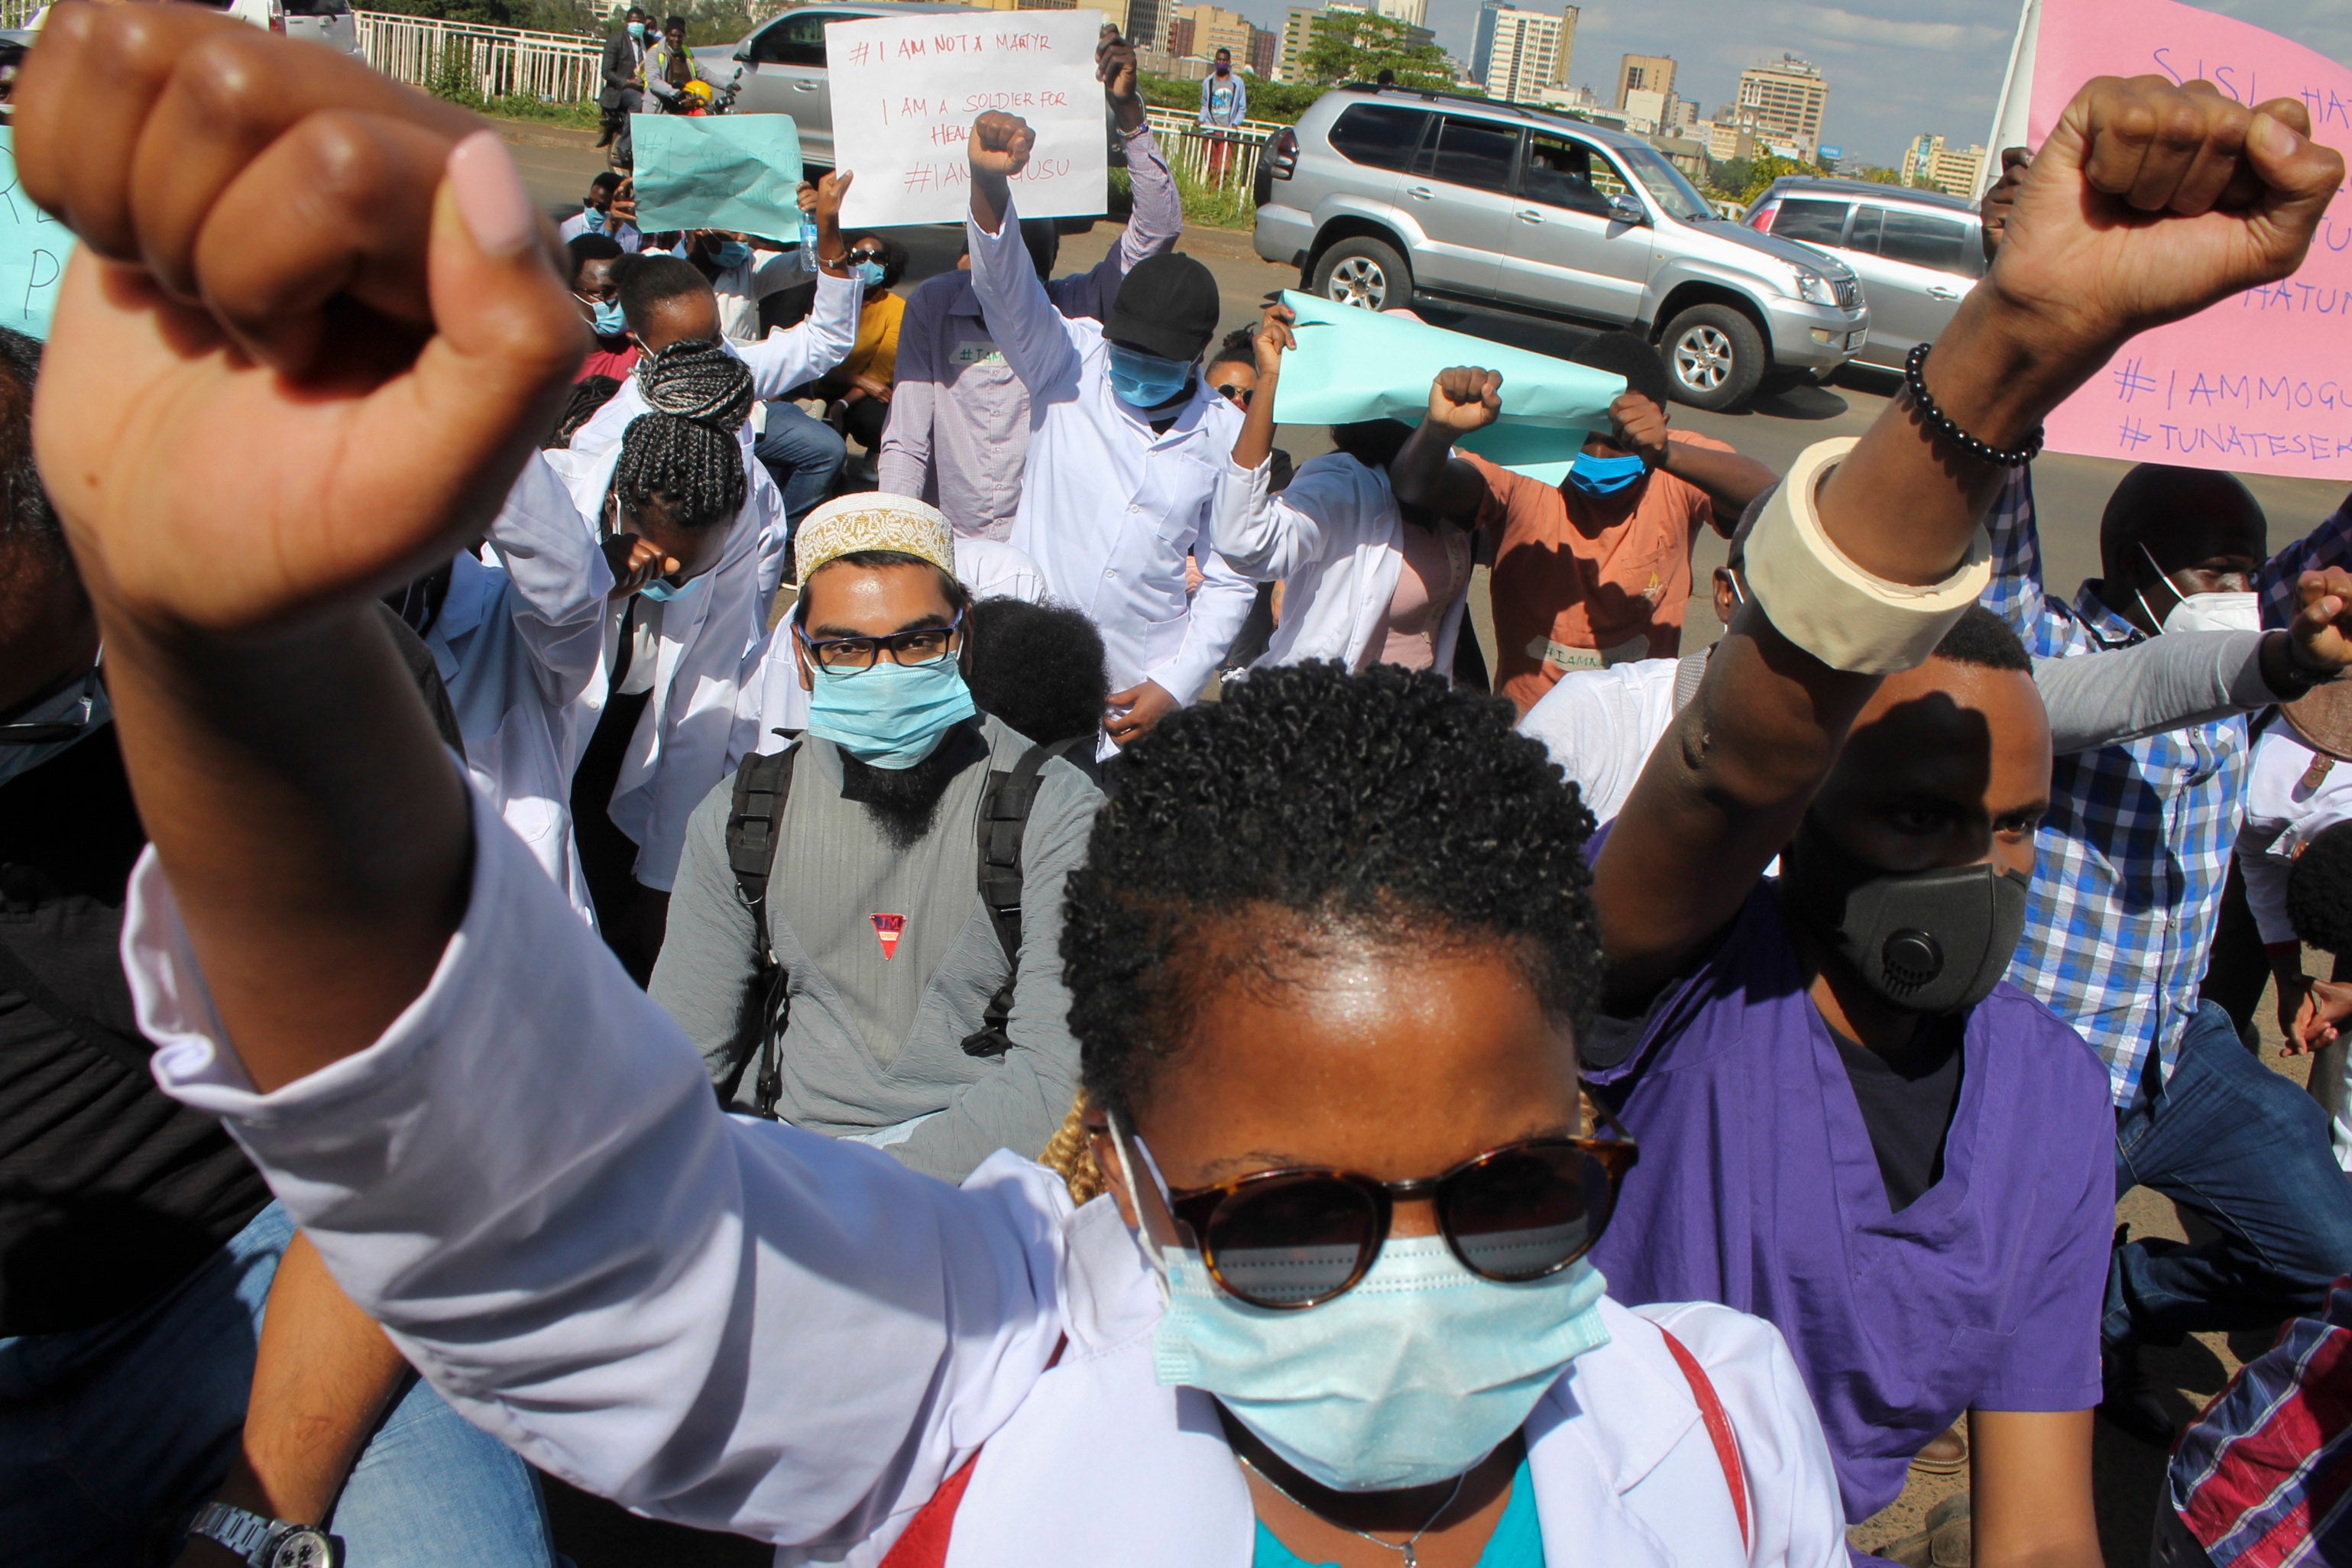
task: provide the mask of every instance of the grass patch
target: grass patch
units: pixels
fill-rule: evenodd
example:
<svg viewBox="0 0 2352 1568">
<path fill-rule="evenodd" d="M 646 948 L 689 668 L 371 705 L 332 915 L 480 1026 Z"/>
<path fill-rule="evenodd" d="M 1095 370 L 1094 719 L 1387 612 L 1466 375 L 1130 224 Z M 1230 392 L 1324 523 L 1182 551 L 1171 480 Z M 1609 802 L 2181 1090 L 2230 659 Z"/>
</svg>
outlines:
<svg viewBox="0 0 2352 1568">
<path fill-rule="evenodd" d="M 492 117 L 593 131 L 601 128 L 601 113 L 593 103 L 583 102 L 570 103 L 551 102 L 531 95 L 514 94 L 467 103 L 467 107 Z"/>
<path fill-rule="evenodd" d="M 480 94 L 469 48 L 455 47 L 441 51 L 429 75 L 427 88 L 434 96 L 491 117 L 596 131 L 601 125 L 600 110 L 593 101 L 558 102 L 526 94 L 508 94 L 487 98 Z"/>
<path fill-rule="evenodd" d="M 1210 227 L 1245 230 L 1254 229 L 1256 206 L 1249 184 L 1229 178 L 1222 188 L 1179 169 L 1174 173 L 1186 224 Z"/>
</svg>

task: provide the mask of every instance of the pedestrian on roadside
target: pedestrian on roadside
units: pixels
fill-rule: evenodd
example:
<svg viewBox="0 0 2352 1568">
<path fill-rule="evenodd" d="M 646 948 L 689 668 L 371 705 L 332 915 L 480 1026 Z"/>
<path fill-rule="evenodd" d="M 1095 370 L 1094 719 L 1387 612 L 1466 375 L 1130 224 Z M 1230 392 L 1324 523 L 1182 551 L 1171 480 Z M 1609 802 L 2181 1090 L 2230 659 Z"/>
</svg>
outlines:
<svg viewBox="0 0 2352 1568">
<path fill-rule="evenodd" d="M 612 169 L 624 173 L 633 165 L 633 153 L 629 116 L 642 111 L 644 96 L 640 75 L 648 43 L 648 13 L 634 5 L 625 12 L 624 26 L 607 37 L 601 66 L 602 88 L 598 100 L 604 127 L 597 146 L 609 147 Z"/>
<path fill-rule="evenodd" d="M 1222 47 L 1215 52 L 1211 70 L 1202 80 L 1196 133 L 1209 139 L 1205 178 L 1221 184 L 1234 156 L 1234 132 L 1247 117 L 1247 90 L 1244 78 L 1234 70 L 1231 51 Z"/>
</svg>

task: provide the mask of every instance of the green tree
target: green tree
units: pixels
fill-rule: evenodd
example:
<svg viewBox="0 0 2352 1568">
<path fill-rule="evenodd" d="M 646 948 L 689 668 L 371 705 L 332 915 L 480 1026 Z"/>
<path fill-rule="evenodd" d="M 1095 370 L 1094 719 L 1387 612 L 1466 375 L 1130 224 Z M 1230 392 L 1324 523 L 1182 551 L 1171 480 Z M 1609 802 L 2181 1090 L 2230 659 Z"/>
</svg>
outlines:
<svg viewBox="0 0 2352 1568">
<path fill-rule="evenodd" d="M 1738 199 L 1741 193 L 1747 189 L 1755 167 L 1754 161 L 1746 159 L 1727 159 L 1712 165 L 1709 175 L 1710 183 L 1716 192 L 1727 199 Z"/>
<path fill-rule="evenodd" d="M 1816 175 L 1819 172 L 1814 166 L 1798 161 L 1772 155 L 1753 161 L 1748 180 L 1735 198 L 1744 205 L 1755 202 L 1773 182 L 1782 177 Z"/>
<path fill-rule="evenodd" d="M 1433 44 L 1412 45 L 1407 25 L 1396 19 L 1370 13 L 1326 11 L 1314 18 L 1309 42 L 1300 58 L 1300 69 L 1308 81 L 1323 85 L 1373 79 L 1381 69 L 1390 69 L 1400 85 L 1423 89 L 1450 89 L 1454 84 L 1442 50 Z"/>
<path fill-rule="evenodd" d="M 1870 183 L 1890 185 L 1899 185 L 1904 183 L 1899 172 L 1891 168 L 1873 166 L 1861 169 L 1856 177 Z"/>
</svg>

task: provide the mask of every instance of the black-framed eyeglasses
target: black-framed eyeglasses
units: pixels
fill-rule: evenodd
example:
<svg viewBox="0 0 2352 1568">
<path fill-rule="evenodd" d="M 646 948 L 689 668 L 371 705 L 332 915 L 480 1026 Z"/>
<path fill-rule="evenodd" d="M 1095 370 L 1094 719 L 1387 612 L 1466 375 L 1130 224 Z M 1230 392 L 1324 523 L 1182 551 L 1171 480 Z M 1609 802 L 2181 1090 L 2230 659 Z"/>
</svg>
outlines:
<svg viewBox="0 0 2352 1568">
<path fill-rule="evenodd" d="M 1246 409 L 1250 405 L 1255 388 L 1231 383 L 1216 386 L 1213 390 L 1221 396 Z"/>
<path fill-rule="evenodd" d="M 890 661 L 900 666 L 924 666 L 952 656 L 958 647 L 965 616 L 960 610 L 948 626 L 915 628 L 884 636 L 814 639 L 796 625 L 794 632 L 818 667 L 833 673 L 856 674 L 872 667 L 887 654 Z"/>
<path fill-rule="evenodd" d="M 1591 1251 L 1612 1215 L 1619 1187 L 1639 1151 L 1612 1117 L 1601 1111 L 1607 1138 L 1540 1138 L 1492 1149 L 1434 1176 L 1393 1182 L 1338 1169 L 1305 1168 L 1259 1172 L 1215 1185 L 1169 1193 L 1166 1205 L 1218 1286 L 1240 1300 L 1269 1310 L 1301 1310 L 1330 1300 L 1356 1286 L 1370 1269 L 1389 1234 L 1398 1199 L 1433 1199 L 1439 1230 L 1455 1257 L 1475 1275 L 1498 1283 L 1525 1283 L 1562 1271 Z"/>
</svg>

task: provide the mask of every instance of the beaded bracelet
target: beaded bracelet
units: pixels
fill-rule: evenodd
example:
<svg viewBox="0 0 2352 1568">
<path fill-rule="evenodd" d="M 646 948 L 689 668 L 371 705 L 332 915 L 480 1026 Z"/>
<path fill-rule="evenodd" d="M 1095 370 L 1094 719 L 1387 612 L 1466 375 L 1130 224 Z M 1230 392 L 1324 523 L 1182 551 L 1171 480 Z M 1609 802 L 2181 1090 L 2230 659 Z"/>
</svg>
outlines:
<svg viewBox="0 0 2352 1568">
<path fill-rule="evenodd" d="M 1924 383 L 1924 368 L 1931 345 L 1924 342 L 1915 346 L 1907 357 L 1904 374 L 1907 391 L 1922 419 L 1947 442 L 1982 463 L 2012 468 L 2026 465 L 2042 452 L 2044 441 L 2043 428 L 2037 426 L 2020 447 L 2006 450 L 1993 447 L 1967 433 L 1934 401 Z"/>
</svg>

